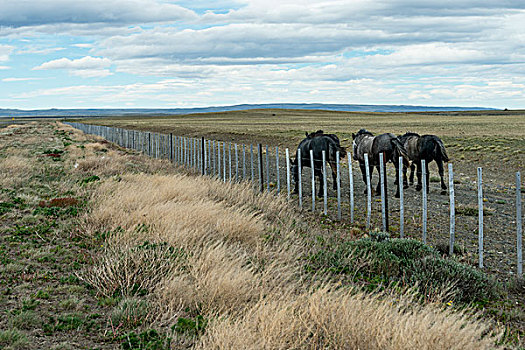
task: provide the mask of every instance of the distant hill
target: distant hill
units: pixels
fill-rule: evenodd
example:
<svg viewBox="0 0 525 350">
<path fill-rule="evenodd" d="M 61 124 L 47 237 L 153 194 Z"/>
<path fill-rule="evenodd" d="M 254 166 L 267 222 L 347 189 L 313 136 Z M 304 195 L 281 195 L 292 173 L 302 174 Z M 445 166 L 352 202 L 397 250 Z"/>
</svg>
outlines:
<svg viewBox="0 0 525 350">
<path fill-rule="evenodd" d="M 475 107 L 442 107 L 422 106 L 400 105 L 368 105 L 346 104 L 323 104 L 319 103 L 309 104 L 277 103 L 275 104 L 246 104 L 227 106 L 192 108 L 152 109 L 133 108 L 119 109 L 53 109 L 31 110 L 7 109 L 0 109 L 0 117 L 47 117 L 51 116 L 58 117 L 92 117 L 138 115 L 166 115 L 230 111 L 256 109 L 294 109 L 317 110 L 343 111 L 352 112 L 424 112 L 431 111 L 436 112 L 441 111 L 494 110 L 493 108 Z"/>
</svg>

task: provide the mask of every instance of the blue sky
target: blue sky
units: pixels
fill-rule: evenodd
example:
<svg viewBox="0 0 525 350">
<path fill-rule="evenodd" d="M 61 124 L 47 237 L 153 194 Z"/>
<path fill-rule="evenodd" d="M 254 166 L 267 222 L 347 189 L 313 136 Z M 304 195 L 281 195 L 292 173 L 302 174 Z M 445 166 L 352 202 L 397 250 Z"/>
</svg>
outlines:
<svg viewBox="0 0 525 350">
<path fill-rule="evenodd" d="M 36 109 L 41 108 L 158 108 L 197 107 L 252 103 L 319 103 L 400 104 L 446 106 L 474 106 L 504 108 L 525 108 L 525 1 L 510 0 L 490 1 L 456 0 L 429 1 L 399 0 L 310 1 L 306 0 L 232 0 L 228 1 L 94 0 L 83 2 L 68 0 L 0 0 L 0 108 Z"/>
</svg>

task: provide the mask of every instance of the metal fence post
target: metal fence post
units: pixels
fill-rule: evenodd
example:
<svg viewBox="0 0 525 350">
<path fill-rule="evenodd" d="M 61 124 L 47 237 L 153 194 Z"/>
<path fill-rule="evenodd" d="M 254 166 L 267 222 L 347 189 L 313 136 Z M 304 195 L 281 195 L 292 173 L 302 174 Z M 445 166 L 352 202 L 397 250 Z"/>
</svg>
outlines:
<svg viewBox="0 0 525 350">
<path fill-rule="evenodd" d="M 522 221 L 521 188 L 521 178 L 519 170 L 516 174 L 516 215 L 517 237 L 517 270 L 518 276 L 522 277 L 522 267 L 523 263 L 522 258 Z"/>
<path fill-rule="evenodd" d="M 311 195 L 312 199 L 312 212 L 315 212 L 315 178 L 314 163 L 313 150 L 310 150 L 310 156 L 311 174 L 311 185 L 312 191 Z"/>
<path fill-rule="evenodd" d="M 477 170 L 478 180 L 478 237 L 478 244 L 479 264 L 479 268 L 483 268 L 483 260 L 484 256 L 483 243 L 484 238 L 483 235 L 483 200 L 482 177 L 482 168 L 478 166 Z"/>
<path fill-rule="evenodd" d="M 427 183 L 426 176 L 427 178 L 426 171 L 426 163 L 425 159 L 421 159 L 422 175 L 422 180 L 423 184 L 422 191 L 422 202 L 423 208 L 422 223 L 422 227 L 423 243 L 427 244 Z"/>
<path fill-rule="evenodd" d="M 452 256 L 454 252 L 455 230 L 455 202 L 454 183 L 453 164 L 449 162 L 448 166 L 449 178 L 449 191 L 450 213 L 450 234 L 449 251 L 449 255 Z"/>
<path fill-rule="evenodd" d="M 366 229 L 368 230 L 370 229 L 371 221 L 371 181 L 370 176 L 369 163 L 368 154 L 366 153 L 364 154 L 365 166 L 366 181 L 367 191 L 367 218 Z"/>
</svg>

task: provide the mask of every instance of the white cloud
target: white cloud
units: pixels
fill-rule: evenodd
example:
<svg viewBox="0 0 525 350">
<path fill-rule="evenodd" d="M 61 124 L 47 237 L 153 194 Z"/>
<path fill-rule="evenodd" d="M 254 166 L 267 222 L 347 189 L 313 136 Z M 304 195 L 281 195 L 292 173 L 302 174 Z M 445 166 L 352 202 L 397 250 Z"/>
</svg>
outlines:
<svg viewBox="0 0 525 350">
<path fill-rule="evenodd" d="M 9 60 L 9 56 L 12 52 L 14 48 L 13 46 L 7 45 L 0 45 L 0 62 Z"/>
<path fill-rule="evenodd" d="M 34 68 L 34 70 L 59 69 L 92 69 L 105 68 L 111 65 L 111 61 L 109 59 L 96 57 L 87 56 L 82 58 L 78 59 L 71 60 L 67 58 L 63 58 L 46 62 L 39 66 Z"/>
<path fill-rule="evenodd" d="M 0 81 L 5 82 L 22 82 L 27 81 L 38 80 L 38 78 L 5 78 Z"/>
<path fill-rule="evenodd" d="M 68 70 L 73 75 L 85 78 L 100 77 L 104 77 L 112 74 L 108 67 L 112 65 L 110 59 L 87 56 L 82 58 L 71 60 L 67 58 L 63 58 L 46 62 L 38 66 L 33 68 L 33 70 L 46 70 L 61 69 Z"/>
<path fill-rule="evenodd" d="M 172 22 L 176 21 L 197 19 L 197 15 L 192 11 L 180 6 L 155 0 L 114 0 L 110 1 L 104 0 L 79 1 L 61 0 L 20 0 L 16 1 L 6 0 L 0 0 L 0 22 L 3 26 L 12 27 L 35 26 L 49 24 L 71 23 L 75 24 L 90 23 L 124 24 L 137 23 Z"/>
</svg>

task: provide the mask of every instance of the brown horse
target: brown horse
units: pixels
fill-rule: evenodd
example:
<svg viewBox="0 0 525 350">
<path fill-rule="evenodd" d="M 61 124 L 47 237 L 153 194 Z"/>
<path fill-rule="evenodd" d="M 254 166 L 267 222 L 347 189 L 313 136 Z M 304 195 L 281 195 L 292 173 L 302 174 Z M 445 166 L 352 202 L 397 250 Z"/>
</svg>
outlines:
<svg viewBox="0 0 525 350">
<path fill-rule="evenodd" d="M 377 172 L 380 173 L 379 154 L 384 152 L 385 156 L 385 163 L 391 160 L 394 164 L 396 169 L 396 190 L 395 197 L 399 197 L 399 156 L 401 156 L 408 161 L 408 155 L 404 147 L 394 134 L 388 133 L 375 136 L 370 132 L 365 129 L 361 129 L 356 134 L 352 134 L 354 153 L 353 158 L 359 161 L 360 168 L 362 173 L 363 180 L 366 185 L 366 171 L 364 154 L 368 154 L 369 160 L 369 165 L 370 181 L 371 181 L 374 165 L 377 169 Z M 379 180 L 375 190 L 376 194 L 380 194 L 380 185 L 381 181 Z M 407 187 L 405 177 L 404 187 Z M 365 187 L 365 193 L 367 191 Z"/>
<path fill-rule="evenodd" d="M 438 167 L 438 171 L 441 179 L 441 194 L 446 194 L 447 187 L 444 181 L 444 173 L 443 162 L 448 162 L 449 158 L 446 152 L 445 147 L 441 139 L 434 135 L 425 135 L 421 136 L 416 133 L 408 132 L 398 138 L 403 144 L 409 156 L 411 163 L 410 184 L 413 185 L 414 181 L 414 168 L 417 167 L 418 182 L 416 187 L 416 191 L 420 191 L 422 187 L 422 175 L 421 160 L 425 159 L 425 164 L 427 191 L 429 193 L 429 174 L 428 165 L 431 161 L 435 160 Z M 407 166 L 403 166 L 404 179 L 406 179 Z"/>
<path fill-rule="evenodd" d="M 341 158 L 346 158 L 346 149 L 340 145 L 339 138 L 334 134 L 325 134 L 321 129 L 316 132 L 310 134 L 306 133 L 306 138 L 301 141 L 297 149 L 301 151 L 301 167 L 311 167 L 310 156 L 310 150 L 313 150 L 314 164 L 314 174 L 319 180 L 320 185 L 318 195 L 319 197 L 323 196 L 324 187 L 322 179 L 323 171 L 322 152 L 325 151 L 326 161 L 329 163 L 332 170 L 333 184 L 333 188 L 336 189 L 337 174 L 336 169 L 336 154 L 338 150 Z M 294 194 L 298 192 L 298 162 L 297 151 L 296 156 L 292 163 L 292 169 L 291 169 L 295 182 Z"/>
</svg>

